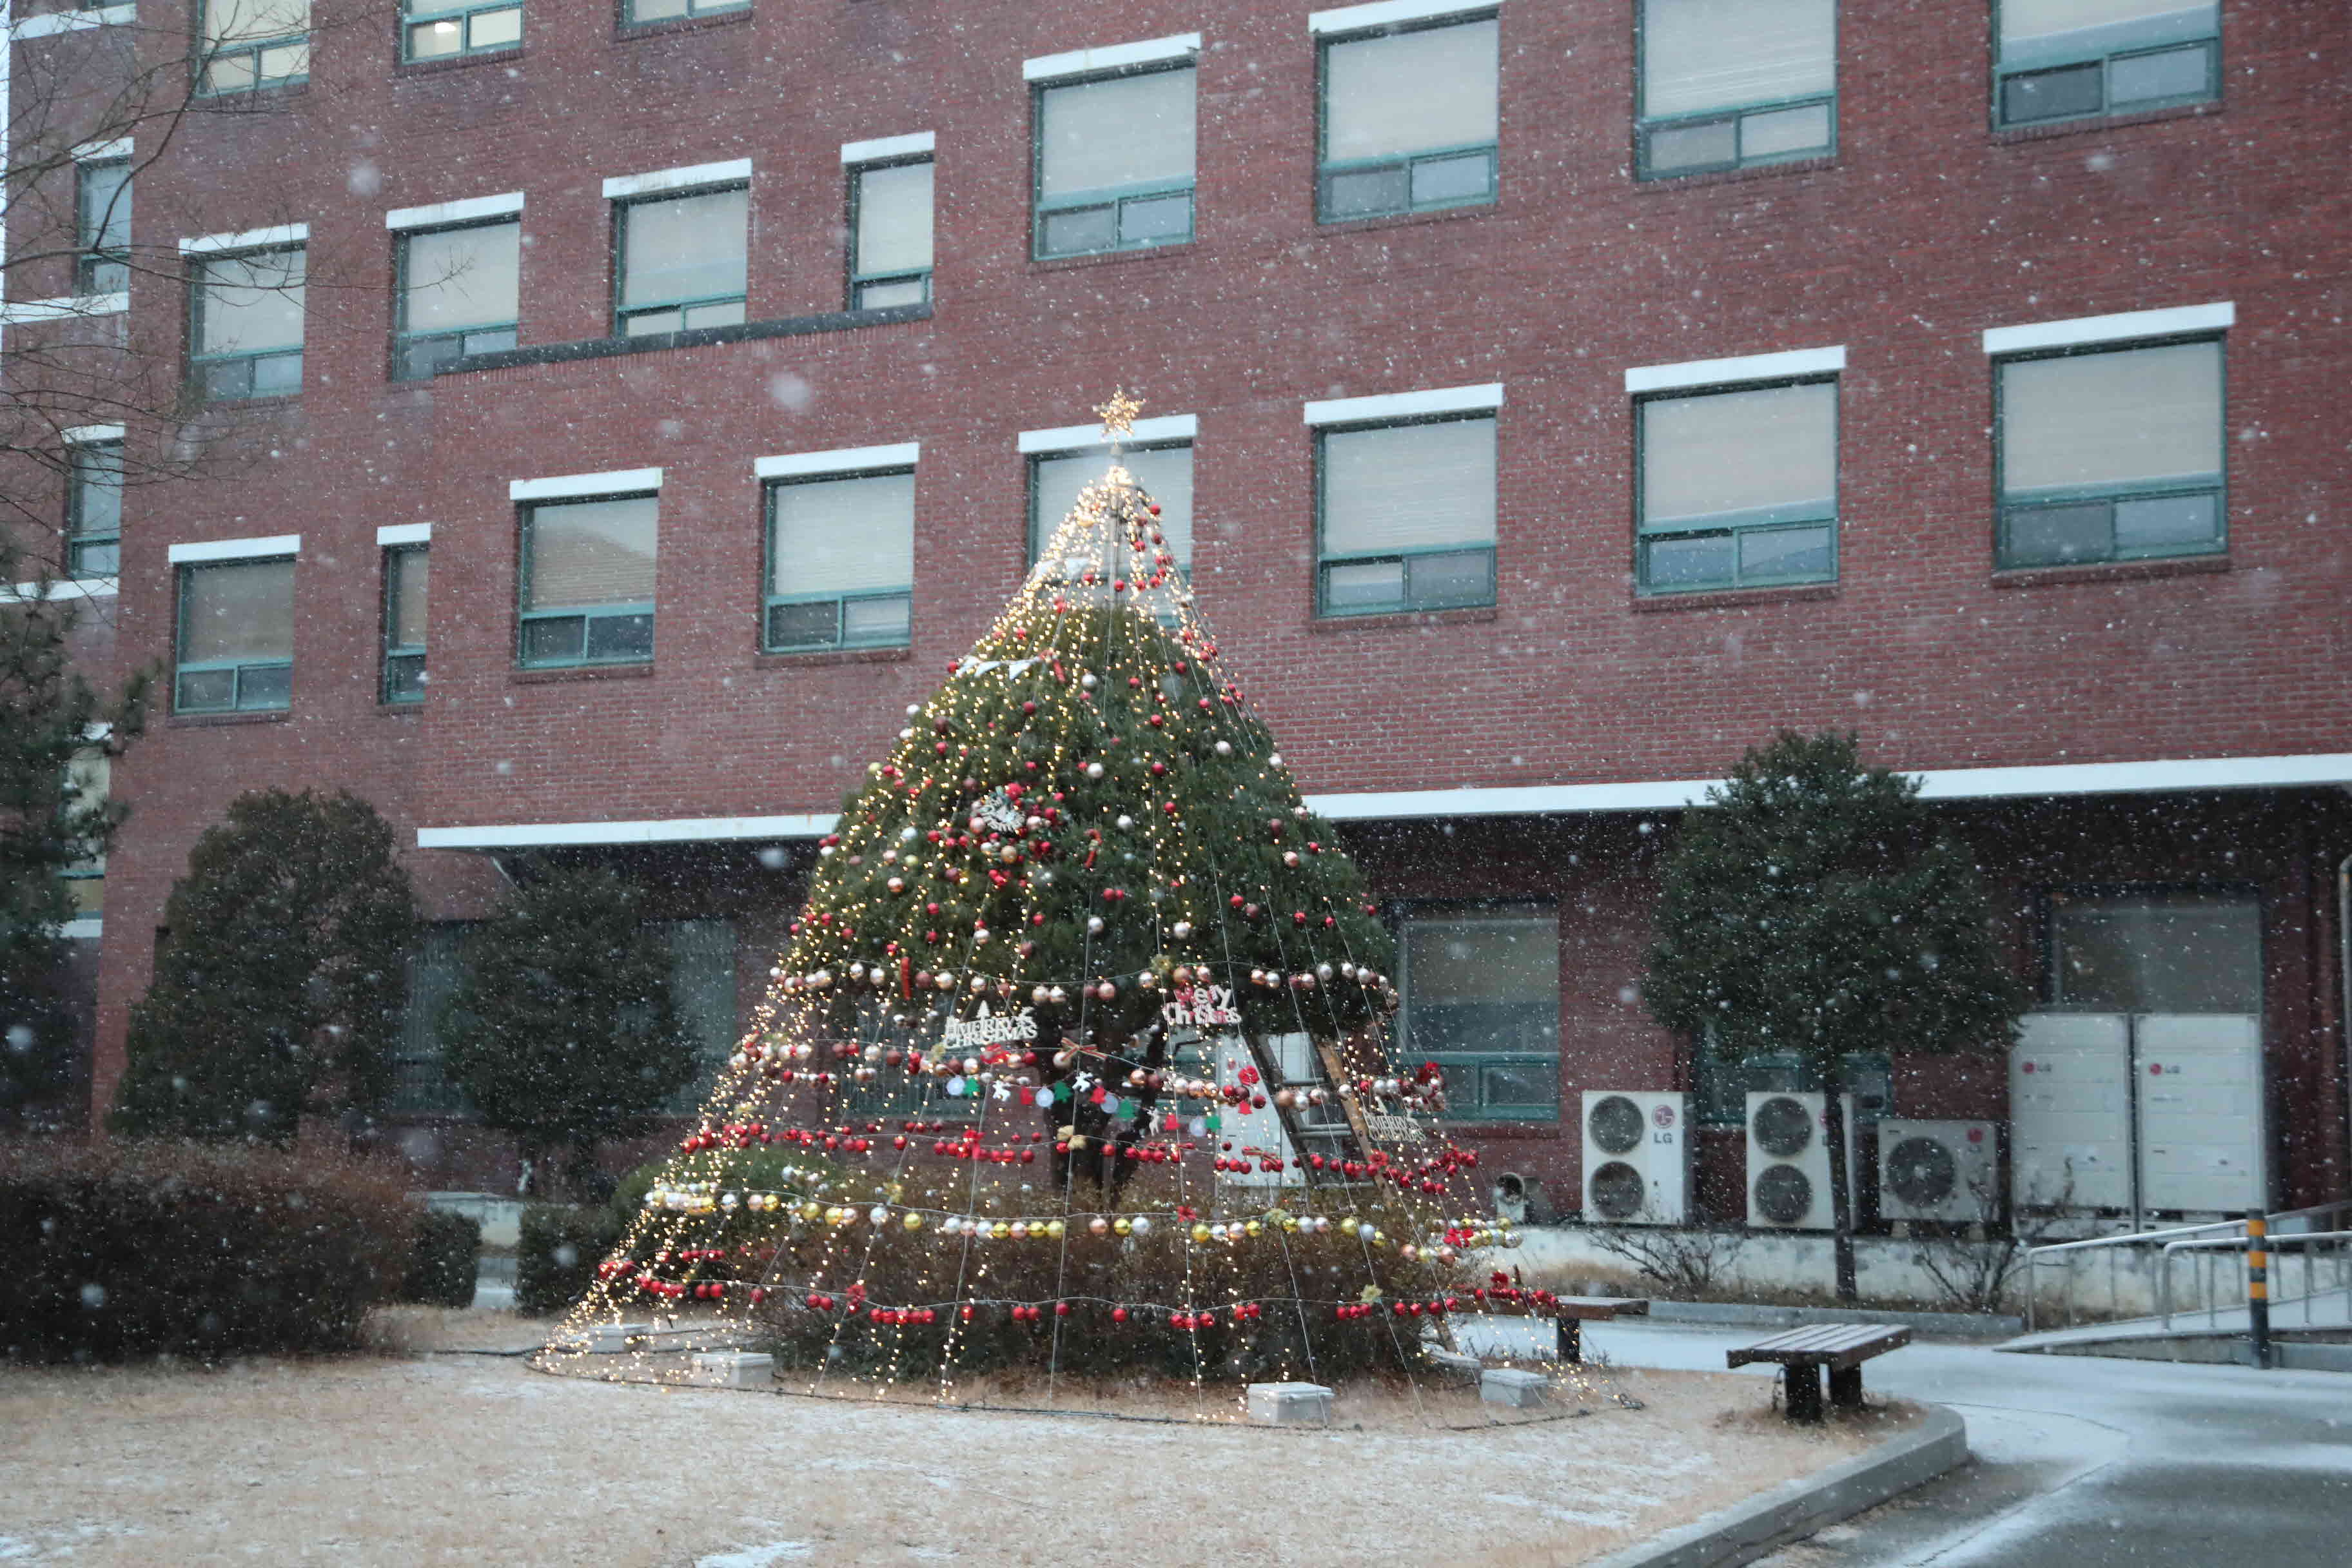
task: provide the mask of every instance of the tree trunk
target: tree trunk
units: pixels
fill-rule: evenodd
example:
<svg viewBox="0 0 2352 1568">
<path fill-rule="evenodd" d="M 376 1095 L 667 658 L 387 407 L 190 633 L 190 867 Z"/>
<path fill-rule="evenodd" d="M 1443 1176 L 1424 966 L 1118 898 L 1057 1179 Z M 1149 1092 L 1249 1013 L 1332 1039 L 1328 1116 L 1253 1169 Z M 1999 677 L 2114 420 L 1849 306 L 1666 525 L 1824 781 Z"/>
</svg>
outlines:
<svg viewBox="0 0 2352 1568">
<path fill-rule="evenodd" d="M 1858 1295 L 1853 1230 L 1853 1218 L 1844 1097 L 1839 1090 L 1834 1071 L 1826 1078 L 1831 1087 L 1825 1096 L 1824 1123 L 1832 1193 L 1835 1264 L 1835 1295 L 1840 1301 L 1853 1301 Z"/>
</svg>

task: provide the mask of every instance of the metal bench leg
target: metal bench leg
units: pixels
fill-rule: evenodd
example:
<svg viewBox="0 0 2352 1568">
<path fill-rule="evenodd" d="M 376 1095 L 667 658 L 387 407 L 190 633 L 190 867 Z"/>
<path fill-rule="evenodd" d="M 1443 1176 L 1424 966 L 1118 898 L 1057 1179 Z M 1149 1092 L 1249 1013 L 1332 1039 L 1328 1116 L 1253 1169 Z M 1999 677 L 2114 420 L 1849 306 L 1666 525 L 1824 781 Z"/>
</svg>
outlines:
<svg viewBox="0 0 2352 1568">
<path fill-rule="evenodd" d="M 1857 1409 L 1863 1406 L 1862 1368 L 1856 1366 L 1843 1370 L 1831 1370 L 1827 1375 L 1829 1402 L 1833 1407 Z"/>
<path fill-rule="evenodd" d="M 1821 1368 L 1813 1364 L 1794 1365 L 1784 1366 L 1783 1376 L 1786 1417 L 1792 1422 L 1820 1422 L 1823 1415 Z"/>
<path fill-rule="evenodd" d="M 1564 1364 L 1580 1364 L 1580 1321 L 1572 1318 L 1562 1317 L 1556 1319 L 1558 1360 Z"/>
</svg>

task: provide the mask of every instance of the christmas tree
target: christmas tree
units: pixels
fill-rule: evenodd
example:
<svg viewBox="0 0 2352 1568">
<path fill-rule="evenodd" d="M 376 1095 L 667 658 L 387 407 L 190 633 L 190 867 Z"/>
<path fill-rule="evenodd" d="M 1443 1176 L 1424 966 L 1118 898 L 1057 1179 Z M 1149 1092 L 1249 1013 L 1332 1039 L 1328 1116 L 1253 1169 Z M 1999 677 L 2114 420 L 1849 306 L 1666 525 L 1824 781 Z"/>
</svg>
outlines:
<svg viewBox="0 0 2352 1568">
<path fill-rule="evenodd" d="M 1188 1379 L 1331 1377 L 1359 1365 L 1412 1371 L 1454 1312 L 1496 1293 L 1469 1280 L 1468 1251 L 1511 1238 L 1471 1215 L 1475 1157 L 1432 1132 L 1444 1089 L 1436 1070 L 1402 1071 L 1386 1048 L 1393 943 L 1355 868 L 1302 799 L 1270 737 L 1225 674 L 1150 500 L 1117 459 L 1138 405 L 1120 395 L 1102 409 L 1112 462 L 1060 525 L 1016 595 L 843 805 L 751 1031 L 559 1346 L 579 1352 L 653 1314 L 680 1314 L 698 1343 L 727 1329 L 821 1387 L 961 1378 L 1003 1365 L 1075 1373 L 1155 1368 Z"/>
</svg>

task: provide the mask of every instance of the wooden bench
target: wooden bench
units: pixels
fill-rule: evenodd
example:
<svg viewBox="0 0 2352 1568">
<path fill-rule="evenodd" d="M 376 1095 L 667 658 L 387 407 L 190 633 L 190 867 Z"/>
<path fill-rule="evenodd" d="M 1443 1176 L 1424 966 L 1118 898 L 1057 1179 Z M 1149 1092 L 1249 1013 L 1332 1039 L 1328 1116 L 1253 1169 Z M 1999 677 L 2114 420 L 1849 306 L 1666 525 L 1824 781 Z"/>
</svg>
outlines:
<svg viewBox="0 0 2352 1568">
<path fill-rule="evenodd" d="M 1586 1321 L 1609 1321 L 1622 1316 L 1647 1316 L 1650 1306 L 1648 1299 L 1628 1298 L 1566 1297 L 1557 1299 L 1554 1306 L 1558 1360 L 1564 1364 L 1580 1364 L 1581 1359 L 1580 1325 Z"/>
<path fill-rule="evenodd" d="M 1908 1343 L 1913 1334 L 1909 1327 L 1868 1323 L 1808 1325 L 1726 1352 L 1730 1369 L 1756 1363 L 1777 1363 L 1783 1368 L 1787 1417 L 1793 1421 L 1820 1421 L 1822 1416 L 1822 1373 L 1827 1372 L 1830 1403 L 1843 1407 L 1858 1407 L 1862 1402 L 1862 1363 Z"/>
</svg>

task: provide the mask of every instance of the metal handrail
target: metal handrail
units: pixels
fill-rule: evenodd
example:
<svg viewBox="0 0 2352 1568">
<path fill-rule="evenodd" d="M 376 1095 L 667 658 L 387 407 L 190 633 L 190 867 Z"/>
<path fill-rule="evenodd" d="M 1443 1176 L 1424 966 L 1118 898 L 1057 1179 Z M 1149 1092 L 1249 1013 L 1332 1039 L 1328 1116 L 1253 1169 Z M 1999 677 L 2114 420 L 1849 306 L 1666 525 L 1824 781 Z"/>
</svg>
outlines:
<svg viewBox="0 0 2352 1568">
<path fill-rule="evenodd" d="M 2164 1328 L 2169 1331 L 2173 1321 L 2171 1261 L 2174 1255 L 2185 1251 L 2248 1251 L 2251 1238 L 2242 1235 L 2236 1237 L 2174 1241 L 2164 1246 L 2158 1284 L 2158 1301 Z M 2297 1232 L 2265 1237 L 2264 1248 L 2275 1256 L 2286 1252 L 2286 1244 L 2352 1240 L 2352 1229 L 2318 1232 Z M 2305 1251 L 2305 1289 L 2302 1297 L 2273 1297 L 2273 1304 L 2315 1300 L 2323 1293 L 2313 1286 L 2312 1257 Z M 2204 1293 L 2210 1327 L 2217 1322 L 2219 1305 L 2209 1277 Z"/>
<path fill-rule="evenodd" d="M 2036 1297 L 2033 1274 L 2046 1257 L 2128 1247 L 2143 1247 L 2156 1242 L 2226 1232 L 2242 1237 L 2247 1222 L 2241 1218 L 2116 1234 L 2032 1247 L 2024 1249 L 2024 1315 L 2027 1332 L 2036 1331 Z M 2277 1228 L 2283 1222 L 2315 1220 L 2352 1213 L 2352 1198 L 2271 1214 L 2266 1220 L 2273 1237 L 2284 1239 Z M 2073 1322 L 2074 1258 L 2069 1257 L 2065 1285 L 2069 1324 Z M 2312 1232 L 2287 1232 L 2285 1236 L 2310 1236 Z"/>
</svg>

